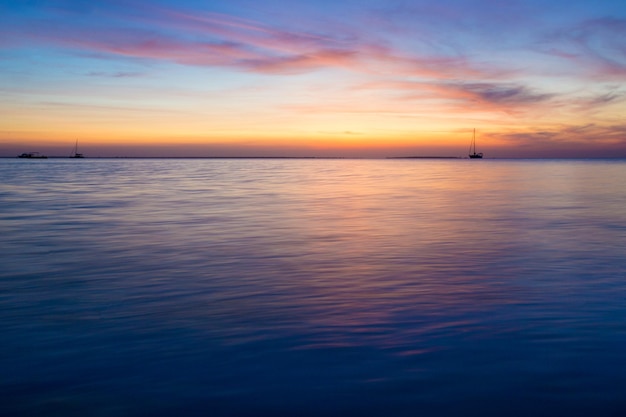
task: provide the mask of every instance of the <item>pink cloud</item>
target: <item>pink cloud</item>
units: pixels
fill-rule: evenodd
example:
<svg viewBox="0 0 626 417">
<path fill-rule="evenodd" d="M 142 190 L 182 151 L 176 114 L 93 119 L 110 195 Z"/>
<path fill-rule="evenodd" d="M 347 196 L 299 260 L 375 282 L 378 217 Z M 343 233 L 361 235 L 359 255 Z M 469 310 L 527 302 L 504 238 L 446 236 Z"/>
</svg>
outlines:
<svg viewBox="0 0 626 417">
<path fill-rule="evenodd" d="M 164 20 L 160 23 L 184 32 L 208 36 L 218 37 L 247 45 L 251 47 L 264 49 L 278 53 L 299 53 L 303 51 L 311 51 L 321 49 L 338 49 L 348 46 L 338 39 L 304 31 L 300 32 L 294 32 L 276 28 L 256 22 L 222 14 L 212 13 L 207 13 L 199 15 L 191 15 L 176 11 L 163 11 Z"/>
<path fill-rule="evenodd" d="M 447 79 L 462 76 L 480 76 L 483 72 L 474 68 L 462 57 L 432 56 L 413 56 L 390 47 L 384 41 L 367 39 L 346 29 L 328 28 L 325 32 L 333 32 L 332 36 L 325 34 L 324 25 L 320 24 L 318 33 L 307 30 L 287 30 L 258 22 L 218 13 L 206 13 L 192 14 L 170 9 L 146 7 L 139 12 L 118 15 L 113 18 L 107 14 L 107 25 L 83 23 L 79 18 L 67 26 L 53 20 L 39 21 L 29 27 L 14 28 L 15 38 L 63 47 L 129 57 L 171 61 L 186 65 L 230 67 L 244 71 L 272 74 L 296 74 L 323 68 L 341 68 L 364 73 L 385 73 L 403 76 Z"/>
<path fill-rule="evenodd" d="M 348 67 L 353 65 L 355 52 L 351 51 L 331 50 L 324 50 L 306 54 L 276 57 L 264 57 L 242 61 L 239 64 L 250 70 L 256 72 L 274 74 L 292 74 L 304 72 L 317 68 L 326 67 Z"/>
<path fill-rule="evenodd" d="M 560 127 L 549 129 L 522 131 L 518 131 L 514 133 L 501 132 L 495 136 L 511 145 L 518 147 L 535 147 L 540 148 L 548 146 L 558 146 L 563 148 L 563 144 L 583 144 L 592 147 L 601 143 L 604 147 L 597 147 L 600 151 L 608 149 L 612 147 L 619 147 L 623 154 L 626 150 L 626 124 L 602 125 L 592 123 L 582 125 L 564 125 Z"/>
<path fill-rule="evenodd" d="M 357 90 L 371 90 L 386 91 L 395 93 L 394 100 L 403 102 L 403 106 L 406 106 L 406 102 L 425 102 L 430 101 L 437 107 L 438 111 L 447 110 L 447 111 L 482 112 L 486 111 L 511 114 L 516 113 L 550 104 L 556 97 L 555 95 L 536 91 L 522 84 L 507 82 L 477 82 L 442 79 L 417 82 L 404 80 L 380 81 L 363 84 L 357 87 Z"/>
</svg>

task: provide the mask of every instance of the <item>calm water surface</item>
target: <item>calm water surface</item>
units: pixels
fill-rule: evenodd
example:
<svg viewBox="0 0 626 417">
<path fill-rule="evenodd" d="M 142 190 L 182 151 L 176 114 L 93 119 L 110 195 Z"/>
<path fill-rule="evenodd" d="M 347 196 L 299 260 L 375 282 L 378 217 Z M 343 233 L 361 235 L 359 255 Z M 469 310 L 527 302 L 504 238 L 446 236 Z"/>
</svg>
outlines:
<svg viewBox="0 0 626 417">
<path fill-rule="evenodd" d="M 16 416 L 318 416 L 626 416 L 626 161 L 388 160 L 343 160 L 219 159 L 215 160 L 61 159 L 36 160 L 0 159 L 0 414 Z"/>
</svg>

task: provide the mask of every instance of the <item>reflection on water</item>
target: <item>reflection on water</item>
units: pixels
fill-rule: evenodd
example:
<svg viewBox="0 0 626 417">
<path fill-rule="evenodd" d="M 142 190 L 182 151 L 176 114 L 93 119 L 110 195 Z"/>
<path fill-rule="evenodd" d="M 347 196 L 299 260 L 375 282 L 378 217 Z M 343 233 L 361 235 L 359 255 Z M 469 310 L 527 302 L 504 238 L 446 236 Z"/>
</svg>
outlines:
<svg viewBox="0 0 626 417">
<path fill-rule="evenodd" d="M 625 413 L 626 277 L 626 163 L 619 161 L 318 160 L 148 160 L 22 161 L 1 159 L 0 209 L 2 268 L 0 272 L 0 410 L 9 415 L 374 415 L 620 415 Z"/>
</svg>

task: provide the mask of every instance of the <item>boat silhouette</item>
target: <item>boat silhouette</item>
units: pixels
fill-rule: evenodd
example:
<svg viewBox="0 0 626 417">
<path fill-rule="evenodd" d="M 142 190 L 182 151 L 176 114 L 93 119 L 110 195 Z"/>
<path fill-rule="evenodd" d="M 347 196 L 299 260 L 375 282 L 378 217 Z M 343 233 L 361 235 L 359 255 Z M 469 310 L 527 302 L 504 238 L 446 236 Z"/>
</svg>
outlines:
<svg viewBox="0 0 626 417">
<path fill-rule="evenodd" d="M 480 153 L 476 153 L 475 131 L 477 129 L 473 129 L 473 136 L 469 152 L 469 158 L 474 159 L 478 159 L 483 158 L 483 154 L 481 151 Z"/>
<path fill-rule="evenodd" d="M 70 158 L 84 158 L 84 156 L 82 153 L 78 153 L 78 140 L 76 140 L 75 146 L 71 154 L 70 153 Z"/>
</svg>

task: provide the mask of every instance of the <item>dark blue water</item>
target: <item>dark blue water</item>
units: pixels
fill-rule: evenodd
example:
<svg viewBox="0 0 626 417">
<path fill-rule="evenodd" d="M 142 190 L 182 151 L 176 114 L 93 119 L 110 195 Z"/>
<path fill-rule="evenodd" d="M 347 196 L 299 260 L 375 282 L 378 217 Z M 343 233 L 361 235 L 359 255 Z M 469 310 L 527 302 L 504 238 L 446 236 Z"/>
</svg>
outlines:
<svg viewBox="0 0 626 417">
<path fill-rule="evenodd" d="M 626 416 L 626 161 L 368 160 L 271 160 L 3 159 L 0 166 L 0 414 L 15 416 L 318 416 Z"/>
</svg>

